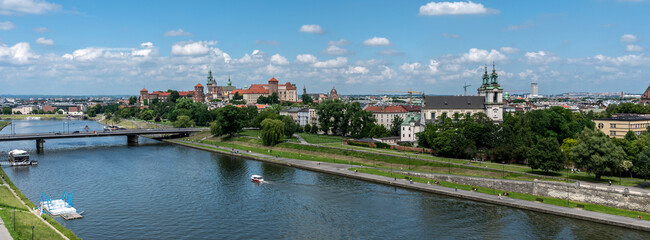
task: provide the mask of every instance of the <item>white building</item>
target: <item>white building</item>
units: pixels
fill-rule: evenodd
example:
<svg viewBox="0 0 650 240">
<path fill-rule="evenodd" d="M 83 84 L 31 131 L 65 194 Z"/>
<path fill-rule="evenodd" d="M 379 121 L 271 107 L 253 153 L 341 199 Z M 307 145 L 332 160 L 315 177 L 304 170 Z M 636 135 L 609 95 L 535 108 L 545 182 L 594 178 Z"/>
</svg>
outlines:
<svg viewBox="0 0 650 240">
<path fill-rule="evenodd" d="M 400 140 L 400 141 L 405 142 L 416 142 L 417 140 L 416 133 L 422 132 L 424 130 L 420 120 L 421 116 L 420 114 L 408 114 L 404 120 L 401 125 Z"/>
</svg>

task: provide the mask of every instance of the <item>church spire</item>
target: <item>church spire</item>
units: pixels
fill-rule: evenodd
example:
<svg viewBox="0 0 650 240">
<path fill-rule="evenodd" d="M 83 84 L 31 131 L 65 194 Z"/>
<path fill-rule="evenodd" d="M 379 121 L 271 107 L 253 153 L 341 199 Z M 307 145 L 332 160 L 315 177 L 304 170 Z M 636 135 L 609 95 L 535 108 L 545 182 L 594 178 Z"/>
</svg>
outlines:
<svg viewBox="0 0 650 240">
<path fill-rule="evenodd" d="M 214 80 L 211 69 L 210 69 L 208 73 L 207 79 L 207 83 L 209 84 L 214 82 Z"/>
<path fill-rule="evenodd" d="M 483 87 L 488 84 L 489 84 L 489 76 L 487 70 L 487 64 L 485 64 L 485 71 L 483 75 L 483 82 L 482 87 Z"/>
<path fill-rule="evenodd" d="M 227 86 L 232 86 L 230 75 L 228 77 Z"/>
<path fill-rule="evenodd" d="M 491 75 L 491 84 L 498 84 L 498 74 L 496 72 L 495 68 L 495 64 L 493 61 L 493 71 Z"/>
</svg>

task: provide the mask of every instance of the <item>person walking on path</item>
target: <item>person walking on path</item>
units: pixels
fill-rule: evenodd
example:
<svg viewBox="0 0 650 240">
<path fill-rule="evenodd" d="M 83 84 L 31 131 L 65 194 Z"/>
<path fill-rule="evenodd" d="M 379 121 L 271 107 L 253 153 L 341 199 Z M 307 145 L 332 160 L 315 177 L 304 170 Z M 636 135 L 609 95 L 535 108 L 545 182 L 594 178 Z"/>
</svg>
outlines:
<svg viewBox="0 0 650 240">
<path fill-rule="evenodd" d="M 609 180 L 608 185 L 611 186 L 612 184 L 611 180 Z"/>
</svg>

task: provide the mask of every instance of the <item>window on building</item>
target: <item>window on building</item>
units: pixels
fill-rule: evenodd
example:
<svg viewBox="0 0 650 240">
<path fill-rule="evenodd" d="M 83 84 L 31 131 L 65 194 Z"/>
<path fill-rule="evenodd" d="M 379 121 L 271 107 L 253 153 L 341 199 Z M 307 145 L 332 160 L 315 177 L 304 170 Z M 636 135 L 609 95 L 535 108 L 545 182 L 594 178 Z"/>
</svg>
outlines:
<svg viewBox="0 0 650 240">
<path fill-rule="evenodd" d="M 431 119 L 435 119 L 436 117 L 436 113 L 435 112 L 431 112 Z"/>
<path fill-rule="evenodd" d="M 616 124 L 610 123 L 610 128 L 616 128 Z"/>
<path fill-rule="evenodd" d="M 411 136 L 411 134 L 408 134 L 409 139 Z"/>
<path fill-rule="evenodd" d="M 616 136 L 616 132 L 614 131 L 610 131 L 610 136 Z"/>
<path fill-rule="evenodd" d="M 605 126 L 604 125 L 603 123 L 599 123 L 598 126 L 599 129 L 601 129 Z"/>
</svg>

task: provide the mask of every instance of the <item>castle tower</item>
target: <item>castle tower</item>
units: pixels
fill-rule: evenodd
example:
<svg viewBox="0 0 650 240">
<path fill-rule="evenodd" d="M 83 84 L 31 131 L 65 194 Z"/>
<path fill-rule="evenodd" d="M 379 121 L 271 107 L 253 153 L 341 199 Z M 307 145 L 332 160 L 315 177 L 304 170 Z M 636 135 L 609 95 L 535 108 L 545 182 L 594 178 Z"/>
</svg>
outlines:
<svg viewBox="0 0 650 240">
<path fill-rule="evenodd" d="M 337 91 L 333 85 L 332 91 L 331 89 L 329 96 L 327 97 L 332 100 L 340 99 L 339 98 Z"/>
<path fill-rule="evenodd" d="M 204 103 L 205 101 L 204 88 L 199 82 L 194 88 L 193 101 L 198 102 Z"/>
<path fill-rule="evenodd" d="M 140 103 L 142 106 L 147 105 L 148 105 L 149 96 L 148 91 L 146 88 L 143 88 L 140 92 Z M 144 103 L 146 102 L 147 104 Z"/>
<path fill-rule="evenodd" d="M 271 94 L 276 93 L 279 97 L 278 86 L 278 80 L 274 78 L 271 78 L 268 82 L 268 87 L 269 95 L 273 95 Z"/>
</svg>

